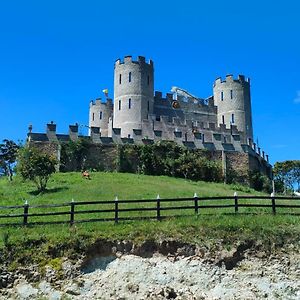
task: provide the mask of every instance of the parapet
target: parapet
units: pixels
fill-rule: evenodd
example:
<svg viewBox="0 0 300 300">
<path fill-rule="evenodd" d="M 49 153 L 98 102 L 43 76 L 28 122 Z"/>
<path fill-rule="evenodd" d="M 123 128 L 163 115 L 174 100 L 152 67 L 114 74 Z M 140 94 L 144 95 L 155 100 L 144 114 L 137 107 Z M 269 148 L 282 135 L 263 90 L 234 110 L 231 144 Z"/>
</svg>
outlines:
<svg viewBox="0 0 300 300">
<path fill-rule="evenodd" d="M 95 106 L 103 106 L 101 105 L 109 106 L 113 106 L 112 100 L 111 98 L 107 98 L 106 101 L 107 102 L 103 102 L 101 98 L 96 98 L 95 102 L 94 100 L 91 100 L 90 103 L 90 107 Z"/>
<path fill-rule="evenodd" d="M 153 67 L 154 64 L 152 60 L 150 58 L 147 63 L 146 60 L 144 56 L 138 56 L 136 60 L 134 60 L 133 61 L 132 56 L 129 55 L 124 57 L 123 62 L 120 58 L 115 61 L 115 68 L 117 65 L 126 64 L 133 64 L 131 63 L 139 64 L 143 65 L 144 64 L 148 65 L 152 67 Z"/>
<path fill-rule="evenodd" d="M 220 77 L 218 77 L 215 81 L 213 86 L 215 87 L 217 85 L 230 82 L 238 82 L 242 84 L 250 84 L 250 78 L 247 78 L 243 75 L 237 75 L 239 76 L 235 79 L 233 75 L 232 74 L 228 74 L 225 79 L 223 79 Z"/>
</svg>

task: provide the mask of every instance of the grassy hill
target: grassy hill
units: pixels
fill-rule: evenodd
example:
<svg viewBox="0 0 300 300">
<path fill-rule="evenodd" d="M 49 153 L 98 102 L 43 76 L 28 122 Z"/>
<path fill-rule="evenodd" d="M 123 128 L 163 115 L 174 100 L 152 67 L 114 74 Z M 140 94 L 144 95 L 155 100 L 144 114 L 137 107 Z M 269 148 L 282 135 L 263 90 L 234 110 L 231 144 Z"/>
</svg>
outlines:
<svg viewBox="0 0 300 300">
<path fill-rule="evenodd" d="M 164 176 L 151 176 L 122 173 L 107 173 L 99 172 L 91 174 L 91 180 L 83 179 L 80 173 L 73 172 L 71 173 L 55 173 L 49 182 L 46 193 L 39 195 L 35 195 L 36 187 L 30 182 L 23 182 L 17 177 L 11 184 L 4 178 L 0 179 L 0 200 L 1 204 L 23 204 L 26 199 L 31 203 L 55 203 L 63 201 L 71 201 L 73 198 L 75 201 L 96 200 L 113 200 L 117 195 L 119 199 L 155 199 L 158 193 L 161 198 L 166 198 L 193 197 L 194 193 L 204 197 L 209 196 L 224 196 L 233 195 L 236 191 L 240 194 L 252 194 L 258 195 L 261 194 L 247 187 L 232 185 L 226 185 L 218 183 L 198 182 Z"/>
<path fill-rule="evenodd" d="M 260 240 L 269 244 L 278 244 L 289 241 L 297 242 L 300 231 L 299 216 L 280 214 L 273 216 L 268 208 L 267 214 L 257 209 L 256 214 L 243 214 L 231 215 L 223 214 L 215 210 L 207 214 L 200 213 L 197 217 L 190 212 L 189 216 L 168 219 L 160 222 L 153 220 L 121 222 L 117 225 L 112 222 L 102 223 L 87 223 L 77 224 L 71 228 L 67 225 L 57 225 L 37 226 L 25 228 L 21 227 L 0 228 L 0 247 L 5 247 L 12 244 L 16 250 L 28 245 L 42 244 L 44 250 L 57 245 L 66 245 L 80 247 L 91 244 L 98 239 L 121 240 L 131 240 L 137 243 L 150 239 L 155 240 L 174 239 L 186 242 L 212 244 L 217 240 L 229 245 L 239 240 Z M 155 199 L 158 193 L 163 198 L 193 197 L 195 192 L 200 196 L 230 196 L 237 192 L 241 195 L 249 194 L 254 195 L 261 195 L 248 187 L 202 182 L 195 182 L 162 176 L 150 176 L 120 173 L 99 173 L 91 173 L 91 180 L 83 179 L 80 173 L 59 173 L 54 175 L 49 182 L 48 191 L 40 196 L 36 194 L 34 185 L 29 182 L 22 182 L 18 177 L 11 183 L 4 178 L 0 178 L 0 205 L 22 205 L 26 199 L 31 205 L 38 204 L 49 204 L 70 202 L 72 198 L 76 201 L 97 200 L 113 200 L 117 195 L 119 199 Z M 26 251 L 35 251 L 27 249 Z"/>
</svg>

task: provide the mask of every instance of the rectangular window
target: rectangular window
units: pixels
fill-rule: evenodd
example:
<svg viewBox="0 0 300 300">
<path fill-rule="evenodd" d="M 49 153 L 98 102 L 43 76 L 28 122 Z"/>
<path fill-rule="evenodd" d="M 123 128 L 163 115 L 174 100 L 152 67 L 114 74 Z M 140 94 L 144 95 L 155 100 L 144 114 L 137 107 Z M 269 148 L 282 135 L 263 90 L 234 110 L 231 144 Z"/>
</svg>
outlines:
<svg viewBox="0 0 300 300">
<path fill-rule="evenodd" d="M 230 90 L 230 98 L 233 99 L 233 90 Z"/>
<path fill-rule="evenodd" d="M 150 105 L 148 100 L 147 105 L 147 111 L 149 112 Z"/>
<path fill-rule="evenodd" d="M 131 108 L 131 98 L 129 98 L 128 106 L 130 110 Z"/>
<path fill-rule="evenodd" d="M 101 121 L 102 118 L 102 111 L 100 111 L 100 112 L 99 116 Z"/>
<path fill-rule="evenodd" d="M 221 101 L 225 100 L 224 99 L 223 95 L 224 96 L 223 90 L 221 93 Z"/>
<path fill-rule="evenodd" d="M 119 84 L 121 84 L 122 77 L 120 73 L 119 78 Z"/>
<path fill-rule="evenodd" d="M 119 100 L 118 105 L 118 109 L 121 110 L 121 100 Z"/>
<path fill-rule="evenodd" d="M 149 87 L 150 84 L 150 76 L 148 74 L 147 79 L 147 83 Z"/>
<path fill-rule="evenodd" d="M 131 82 L 131 72 L 129 72 L 129 82 Z"/>
<path fill-rule="evenodd" d="M 92 119 L 94 122 L 94 112 L 92 115 Z"/>
<path fill-rule="evenodd" d="M 234 114 L 232 114 L 231 117 L 231 123 L 234 124 L 235 122 L 234 118 Z"/>
<path fill-rule="evenodd" d="M 223 114 L 222 117 L 222 124 L 225 124 L 225 119 Z"/>
</svg>

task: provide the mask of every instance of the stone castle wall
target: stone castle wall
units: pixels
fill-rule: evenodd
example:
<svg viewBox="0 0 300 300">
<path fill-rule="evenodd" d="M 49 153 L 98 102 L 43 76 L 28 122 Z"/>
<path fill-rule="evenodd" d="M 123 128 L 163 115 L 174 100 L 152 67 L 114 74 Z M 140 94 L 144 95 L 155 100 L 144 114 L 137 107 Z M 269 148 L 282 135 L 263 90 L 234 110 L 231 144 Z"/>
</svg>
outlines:
<svg viewBox="0 0 300 300">
<path fill-rule="evenodd" d="M 142 130 L 141 136 L 156 136 L 155 130 L 146 124 L 155 121 L 165 120 L 164 124 L 157 130 L 162 131 L 162 135 L 173 140 L 173 123 L 184 128 L 184 136 L 189 135 L 191 131 L 200 131 L 204 128 L 212 132 L 208 136 L 218 132 L 220 128 L 230 129 L 232 125 L 236 127 L 239 133 L 241 143 L 247 144 L 249 140 L 253 141 L 253 135 L 250 90 L 250 80 L 241 75 L 235 80 L 232 75 L 227 75 L 225 81 L 218 77 L 213 86 L 213 95 L 206 99 L 196 97 L 181 89 L 177 89 L 175 93 L 167 93 L 165 97 L 158 91 L 154 92 L 154 66 L 153 61 L 146 62 L 145 57 L 139 56 L 135 61 L 131 56 L 127 56 L 122 60 L 118 59 L 114 66 L 114 94 L 113 105 L 111 98 L 102 103 L 100 98 L 90 103 L 89 125 L 91 133 L 91 127 L 97 127 L 102 137 L 112 137 L 114 129 L 119 130 L 121 138 L 135 138 L 137 132 Z M 231 137 L 225 137 L 224 143 Z"/>
<path fill-rule="evenodd" d="M 258 171 L 272 179 L 272 168 L 269 163 L 255 153 L 251 152 L 228 152 L 217 150 L 211 151 L 198 152 L 210 160 L 220 161 L 222 164 L 228 177 L 234 174 L 238 176 L 240 182 L 248 182 L 249 171 Z M 93 170 L 93 169 L 101 171 L 118 171 L 119 149 L 117 148 L 128 143 L 118 144 L 101 144 L 89 143 L 87 156 L 84 164 L 89 169 Z M 29 141 L 29 146 L 38 148 L 42 151 L 54 156 L 60 161 L 62 147 L 60 143 L 47 141 L 41 142 Z M 75 171 L 77 166 L 75 161 L 73 161 L 62 167 L 64 171 Z M 130 164 L 133 166 L 131 171 L 135 173 L 138 172 L 137 165 L 137 161 L 136 153 L 132 153 L 132 158 L 136 163 Z M 148 140 L 151 144 L 154 141 Z"/>
</svg>

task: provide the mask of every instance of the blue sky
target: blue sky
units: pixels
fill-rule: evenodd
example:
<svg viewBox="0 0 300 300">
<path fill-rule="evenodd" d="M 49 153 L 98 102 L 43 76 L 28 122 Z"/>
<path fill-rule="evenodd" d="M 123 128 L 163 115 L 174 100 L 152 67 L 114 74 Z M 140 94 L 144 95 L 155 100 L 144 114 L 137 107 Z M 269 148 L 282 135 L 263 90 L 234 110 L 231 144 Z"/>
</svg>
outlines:
<svg viewBox="0 0 300 300">
<path fill-rule="evenodd" d="M 113 89 L 113 65 L 115 60 L 126 55 L 142 55 L 154 60 L 155 68 L 155 89 L 167 93 L 173 85 L 181 87 L 200 97 L 206 97 L 212 94 L 212 84 L 217 77 L 229 74 L 242 74 L 251 78 L 252 106 L 255 139 L 258 138 L 260 146 L 270 155 L 271 162 L 300 158 L 299 122 L 300 118 L 300 24 L 299 19 L 300 3 L 296 1 L 175 1 L 90 1 L 55 1 L 15 1 L 1 1 L 0 8 L 0 141 L 5 138 L 25 140 L 29 122 L 33 125 L 33 132 L 44 132 L 46 123 L 52 120 L 56 122 L 58 132 L 67 133 L 68 125 L 73 123 L 88 124 L 88 109 L 90 100 L 102 96 L 101 89 L 108 88 L 112 96 Z"/>
</svg>

